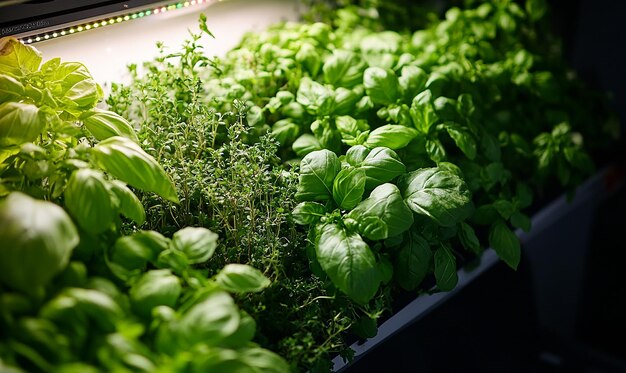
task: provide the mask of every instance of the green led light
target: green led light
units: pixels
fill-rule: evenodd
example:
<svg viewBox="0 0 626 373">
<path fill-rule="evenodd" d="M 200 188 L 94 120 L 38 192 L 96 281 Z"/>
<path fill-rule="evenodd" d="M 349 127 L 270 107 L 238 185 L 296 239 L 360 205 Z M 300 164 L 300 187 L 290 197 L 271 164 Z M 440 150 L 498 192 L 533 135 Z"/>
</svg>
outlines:
<svg viewBox="0 0 626 373">
<path fill-rule="evenodd" d="M 140 18 L 144 16 L 146 14 L 144 12 L 140 12 L 138 15 Z"/>
<path fill-rule="evenodd" d="M 105 21 L 103 21 L 101 22 L 100 23 L 101 26 L 106 26 L 107 24 L 107 22 Z"/>
<path fill-rule="evenodd" d="M 85 30 L 89 30 L 93 27 L 92 26 L 88 24 L 86 25 L 85 26 Z"/>
<path fill-rule="evenodd" d="M 130 16 L 129 15 L 125 15 L 127 16 L 124 16 L 123 20 L 126 21 L 130 20 Z"/>
<path fill-rule="evenodd" d="M 183 4 L 181 3 L 177 3 L 176 6 L 176 8 L 180 9 L 181 7 L 182 9 Z"/>
<path fill-rule="evenodd" d="M 110 19 L 108 22 L 108 24 L 114 24 L 115 22 L 115 20 L 114 19 Z"/>
<path fill-rule="evenodd" d="M 149 10 L 148 9 L 145 13 L 146 16 L 151 15 L 151 11 Z"/>
<path fill-rule="evenodd" d="M 116 22 L 118 22 L 118 23 L 123 21 L 122 17 L 118 17 L 117 19 L 116 17 Z"/>
<path fill-rule="evenodd" d="M 81 26 L 80 25 L 77 29 L 78 33 L 79 32 L 83 31 L 83 27 Z"/>
<path fill-rule="evenodd" d="M 137 17 L 137 14 L 132 14 L 131 18 L 134 19 L 138 18 Z"/>
<path fill-rule="evenodd" d="M 92 26 L 92 28 L 97 28 L 101 25 L 100 24 L 96 22 L 96 24 L 95 22 Z"/>
<path fill-rule="evenodd" d="M 71 34 L 75 33 L 75 31 L 73 28 L 69 30 L 70 35 Z"/>
</svg>

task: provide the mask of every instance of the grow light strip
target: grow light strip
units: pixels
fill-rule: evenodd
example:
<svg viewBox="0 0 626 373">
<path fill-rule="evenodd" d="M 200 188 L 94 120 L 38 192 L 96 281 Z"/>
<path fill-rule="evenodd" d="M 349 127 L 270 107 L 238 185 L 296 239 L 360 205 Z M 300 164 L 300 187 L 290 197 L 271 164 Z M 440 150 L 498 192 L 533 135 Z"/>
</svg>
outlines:
<svg viewBox="0 0 626 373">
<path fill-rule="evenodd" d="M 24 44 L 31 44 L 91 30 L 138 19 L 144 18 L 148 16 L 160 14 L 193 6 L 212 2 L 212 0 L 192 0 L 188 1 L 180 1 L 173 3 L 150 8 L 130 13 L 105 18 L 97 19 L 88 22 L 82 23 L 69 27 L 60 28 L 18 39 Z"/>
</svg>

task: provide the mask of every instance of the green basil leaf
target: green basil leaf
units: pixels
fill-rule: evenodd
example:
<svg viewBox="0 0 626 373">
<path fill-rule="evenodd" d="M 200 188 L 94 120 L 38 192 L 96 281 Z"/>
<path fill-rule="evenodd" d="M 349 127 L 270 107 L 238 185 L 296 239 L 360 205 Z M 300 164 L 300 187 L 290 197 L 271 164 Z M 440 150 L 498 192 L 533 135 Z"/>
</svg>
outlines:
<svg viewBox="0 0 626 373">
<path fill-rule="evenodd" d="M 302 160 L 300 164 L 299 184 L 295 198 L 301 201 L 324 201 L 332 198 L 333 181 L 341 169 L 341 163 L 335 153 L 325 149 L 312 152 L 306 155 Z"/>
<path fill-rule="evenodd" d="M 438 120 L 438 118 L 432 105 L 432 94 L 430 90 L 425 90 L 413 98 L 409 112 L 411 118 L 416 129 L 425 134 L 429 133 L 430 129 Z"/>
<path fill-rule="evenodd" d="M 230 335 L 224 340 L 220 344 L 224 346 L 233 348 L 237 348 L 245 345 L 253 339 L 256 333 L 256 321 L 246 312 L 240 309 L 240 323 L 238 328 L 236 332 Z"/>
<path fill-rule="evenodd" d="M 186 227 L 173 234 L 172 241 L 172 248 L 184 254 L 191 264 L 202 263 L 206 262 L 213 254 L 217 245 L 218 235 L 208 229 L 200 227 Z"/>
<path fill-rule="evenodd" d="M 411 172 L 401 177 L 398 183 L 407 204 L 413 212 L 427 216 L 443 226 L 453 226 L 467 217 L 471 203 L 470 193 L 464 181 L 454 173 L 436 168 L 426 168 Z"/>
<path fill-rule="evenodd" d="M 272 127 L 271 135 L 283 146 L 288 145 L 293 143 L 300 133 L 300 129 L 298 125 L 294 123 L 289 119 L 284 119 L 276 122 Z"/>
<path fill-rule="evenodd" d="M 114 136 L 121 136 L 126 137 L 138 143 L 136 132 L 128 121 L 119 115 L 113 112 L 99 109 L 93 109 L 95 110 L 81 117 L 84 125 L 87 129 L 96 139 L 101 141 Z"/>
<path fill-rule="evenodd" d="M 364 170 L 366 175 L 366 188 L 371 189 L 377 186 L 390 181 L 396 177 L 406 173 L 406 167 L 400 160 L 399 156 L 391 149 L 384 147 L 376 147 L 370 151 L 360 165 L 360 168 Z"/>
<path fill-rule="evenodd" d="M 0 74 L 0 101 L 7 101 L 10 99 L 14 99 L 21 96 L 25 95 L 24 87 L 20 81 L 9 75 L 4 74 Z"/>
<path fill-rule="evenodd" d="M 292 217 L 297 224 L 304 225 L 315 224 L 326 214 L 326 210 L 325 206 L 319 203 L 313 202 L 300 202 L 294 209 L 292 213 Z"/>
<path fill-rule="evenodd" d="M 452 291 L 458 282 L 458 276 L 456 268 L 456 260 L 450 248 L 443 244 L 434 252 L 434 272 L 437 285 L 438 288 L 443 291 Z"/>
<path fill-rule="evenodd" d="M 519 228 L 525 231 L 525 232 L 529 232 L 531 229 L 531 223 L 532 225 L 530 218 L 526 215 L 518 211 L 511 215 L 510 220 L 511 223 L 514 227 Z"/>
<path fill-rule="evenodd" d="M 248 265 L 240 264 L 227 264 L 215 277 L 216 282 L 220 285 L 221 288 L 227 291 L 237 293 L 244 293 L 259 292 L 261 291 L 270 285 L 270 280 L 266 277 L 258 270 Z"/>
<path fill-rule="evenodd" d="M 73 172 L 68 182 L 64 192 L 65 204 L 70 213 L 75 219 L 80 227 L 86 231 L 93 234 L 99 234 L 109 229 L 117 213 L 115 206 L 117 201 L 114 193 L 109 190 L 109 186 L 102 173 L 88 168 L 82 168 Z"/>
<path fill-rule="evenodd" d="M 477 148 L 476 143 L 471 133 L 463 128 L 459 125 L 455 123 L 447 122 L 445 124 L 445 128 L 449 135 L 454 141 L 458 148 L 461 149 L 468 159 L 472 160 L 475 159 L 477 152 Z"/>
<path fill-rule="evenodd" d="M 125 236 L 117 239 L 114 245 L 106 249 L 105 254 L 105 262 L 113 274 L 120 279 L 124 281 L 130 281 L 141 275 L 144 271 L 148 262 L 156 263 L 159 254 L 169 247 L 170 240 L 158 233 L 153 231 L 139 231 L 130 236 Z"/>
<path fill-rule="evenodd" d="M 142 225 L 145 221 L 146 216 L 143 205 L 137 196 L 122 182 L 118 180 L 113 180 L 108 182 L 111 190 L 116 196 L 120 203 L 119 209 L 122 215 L 132 220 L 139 225 Z"/>
<path fill-rule="evenodd" d="M 366 66 L 363 60 L 358 55 L 351 51 L 336 49 L 326 60 L 323 66 L 324 79 L 326 83 L 342 87 L 351 88 L 362 82 L 363 71 Z"/>
<path fill-rule="evenodd" d="M 173 184 L 166 173 L 153 157 L 146 153 L 141 147 L 131 140 L 124 137 L 115 136 L 107 139 L 94 146 L 92 150 L 92 154 L 97 165 L 117 178 L 125 182 L 134 187 L 147 191 L 155 192 L 165 199 L 173 202 L 178 203 L 178 199 Z"/>
<path fill-rule="evenodd" d="M 366 339 L 375 337 L 378 331 L 376 319 L 373 319 L 365 315 L 363 315 L 353 324 L 350 330 L 357 336 L 362 339 Z"/>
<path fill-rule="evenodd" d="M 395 103 L 398 98 L 398 92 L 399 84 L 398 79 L 394 72 L 391 70 L 378 67 L 370 67 L 365 70 L 363 78 L 363 82 L 367 94 L 375 104 L 386 105 Z"/>
<path fill-rule="evenodd" d="M 0 146 L 22 145 L 21 144 L 34 141 L 44 130 L 46 126 L 45 114 L 35 105 L 15 102 L 6 102 L 0 105 Z"/>
<path fill-rule="evenodd" d="M 232 298 L 228 293 L 221 291 L 214 291 L 207 298 L 191 307 L 181 318 L 177 324 L 175 329 L 180 341 L 189 346 L 192 346 L 199 343 L 215 346 L 237 331 L 240 323 L 240 317 L 239 312 Z"/>
<path fill-rule="evenodd" d="M 317 76 L 321 66 L 321 58 L 315 47 L 310 43 L 303 43 L 298 51 L 295 56 L 295 60 L 301 64 L 313 77 Z"/>
<path fill-rule="evenodd" d="M 365 190 L 366 176 L 365 171 L 361 169 L 352 167 L 341 170 L 334 179 L 333 186 L 333 197 L 338 206 L 342 209 L 349 210 L 355 207 L 361 200 Z"/>
<path fill-rule="evenodd" d="M 392 236 L 399 235 L 408 229 L 413 223 L 413 214 L 403 200 L 399 190 L 394 184 L 386 183 L 375 188 L 371 193 L 369 197 L 360 203 L 348 214 L 348 218 L 351 218 L 358 222 L 358 228 L 360 233 L 367 238 L 373 240 L 382 240 Z M 385 229 L 380 228 L 380 222 L 384 223 Z M 367 219 L 373 217 L 375 219 Z"/>
<path fill-rule="evenodd" d="M 479 241 L 477 237 L 473 228 L 468 224 L 464 222 L 461 222 L 460 225 L 459 235 L 459 239 L 464 248 L 469 251 L 477 255 L 481 253 L 482 249 Z"/>
<path fill-rule="evenodd" d="M 348 149 L 345 159 L 351 166 L 355 167 L 359 167 L 369 154 L 370 150 L 365 147 L 366 146 L 360 145 L 355 145 Z"/>
<path fill-rule="evenodd" d="M 362 93 L 358 94 L 354 90 L 341 87 L 338 87 L 335 91 L 335 106 L 334 115 L 347 115 L 355 113 L 356 106 L 359 101 L 362 97 Z"/>
<path fill-rule="evenodd" d="M 517 269 L 520 261 L 521 253 L 520 243 L 518 238 L 503 222 L 497 222 L 490 228 L 489 239 L 489 245 L 495 250 L 498 255 L 507 265 L 513 269 Z"/>
<path fill-rule="evenodd" d="M 483 132 L 481 136 L 481 149 L 486 158 L 492 162 L 496 162 L 500 161 L 501 153 L 500 145 L 497 138 L 487 132 Z"/>
<path fill-rule="evenodd" d="M 358 234 L 348 234 L 336 224 L 326 224 L 321 227 L 318 241 L 316 245 L 316 254 L 318 262 L 337 288 L 359 304 L 367 304 L 377 292 L 381 280 L 374 254 Z"/>
<path fill-rule="evenodd" d="M 507 220 L 516 212 L 516 210 L 514 206 L 510 201 L 500 199 L 492 203 L 493 206 L 504 219 Z"/>
<path fill-rule="evenodd" d="M 4 243 L 0 249 L 0 282 L 10 288 L 29 292 L 36 291 L 49 282 L 53 277 L 67 266 L 72 252 L 79 242 L 79 235 L 71 219 L 61 207 L 49 202 L 39 201 L 19 192 L 12 192 L 7 198 L 0 202 L 0 242 Z"/>
<path fill-rule="evenodd" d="M 24 45 L 15 38 L 2 38 L 0 41 L 0 70 L 4 73 L 13 75 L 18 77 L 27 75 L 35 72 L 39 69 L 42 59 L 41 53 L 31 46 Z"/>
<path fill-rule="evenodd" d="M 171 273 L 171 271 L 166 269 L 151 270 L 142 275 L 136 283 L 130 288 L 129 293 L 131 303 L 134 311 L 145 318 L 149 318 L 153 308 L 163 305 L 174 308 L 182 291 L 182 287 L 179 278 Z"/>
<path fill-rule="evenodd" d="M 310 134 L 303 134 L 295 140 L 293 144 L 292 143 L 292 148 L 298 156 L 303 157 L 314 151 L 322 150 L 322 146 L 319 141 L 316 137 Z"/>
<path fill-rule="evenodd" d="M 402 67 L 401 74 L 399 78 L 399 83 L 402 95 L 408 100 L 412 98 L 424 89 L 426 81 L 428 77 L 425 71 L 418 67 L 413 65 L 409 65 Z"/>
<path fill-rule="evenodd" d="M 66 105 L 77 108 L 93 108 L 103 96 L 102 90 L 92 77 L 88 70 L 82 63 L 76 62 L 66 62 L 61 64 L 54 71 L 50 79 L 58 82 L 59 88 L 56 94 L 63 97 Z"/>
<path fill-rule="evenodd" d="M 395 150 L 406 147 L 417 135 L 418 133 L 415 129 L 403 126 L 404 125 L 384 125 L 371 131 L 364 145 L 370 148 L 381 147 L 386 147 Z"/>
<path fill-rule="evenodd" d="M 323 85 L 305 76 L 300 82 L 300 85 L 297 92 L 297 102 L 304 106 L 309 114 L 321 116 L 328 115 L 333 111 L 335 102 L 334 91 Z"/>
<path fill-rule="evenodd" d="M 123 312 L 121 308 L 112 297 L 105 293 L 97 290 L 76 288 L 66 288 L 59 296 L 66 296 L 74 301 L 74 307 L 78 311 L 86 316 L 101 330 L 108 333 L 115 331 L 115 325 L 123 317 Z"/>
<path fill-rule="evenodd" d="M 428 273 L 433 255 L 428 242 L 416 232 L 412 230 L 405 234 L 405 240 L 398 250 L 394 262 L 394 277 L 399 285 L 404 289 L 408 291 L 415 290 L 424 279 Z"/>
<path fill-rule="evenodd" d="M 238 349 L 238 358 L 248 366 L 251 372 L 278 373 L 288 373 L 292 371 L 286 361 L 280 356 L 266 349 L 255 347 Z"/>
</svg>

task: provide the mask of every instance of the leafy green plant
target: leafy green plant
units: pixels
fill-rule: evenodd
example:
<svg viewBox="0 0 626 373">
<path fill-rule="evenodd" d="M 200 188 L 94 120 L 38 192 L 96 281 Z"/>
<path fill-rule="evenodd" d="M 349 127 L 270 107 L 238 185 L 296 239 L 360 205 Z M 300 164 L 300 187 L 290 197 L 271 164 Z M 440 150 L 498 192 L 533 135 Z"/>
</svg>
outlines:
<svg viewBox="0 0 626 373">
<path fill-rule="evenodd" d="M 0 110 L 3 114 L 0 124 L 0 223 L 0 241 L 7 243 L 0 250 L 0 371 L 51 371 L 75 372 L 108 371 L 214 371 L 287 372 L 290 368 L 281 357 L 251 342 L 256 332 L 255 320 L 237 307 L 230 293 L 242 294 L 264 290 L 271 282 L 259 271 L 247 265 L 229 265 L 209 273 L 195 269 L 191 266 L 209 260 L 215 252 L 218 235 L 205 228 L 186 228 L 176 231 L 171 240 L 154 231 L 138 231 L 129 236 L 120 236 L 121 214 L 139 225 L 145 222 L 145 209 L 129 186 L 156 193 L 166 200 L 178 203 L 176 191 L 162 167 L 136 143 L 137 136 L 130 124 L 118 114 L 95 108 L 103 93 L 83 65 L 54 59 L 42 64 L 39 52 L 13 39 L 0 39 Z"/>
</svg>

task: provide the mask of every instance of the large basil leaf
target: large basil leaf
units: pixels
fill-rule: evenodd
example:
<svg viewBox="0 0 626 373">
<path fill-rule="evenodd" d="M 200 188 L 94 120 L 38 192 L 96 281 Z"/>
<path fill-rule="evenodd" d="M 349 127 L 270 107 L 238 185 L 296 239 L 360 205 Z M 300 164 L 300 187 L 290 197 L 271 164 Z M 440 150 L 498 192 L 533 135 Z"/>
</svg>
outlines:
<svg viewBox="0 0 626 373">
<path fill-rule="evenodd" d="M 182 291 L 182 287 L 178 276 L 173 275 L 170 270 L 164 269 L 159 270 L 151 270 L 142 275 L 139 279 L 130 289 L 129 294 L 132 306 L 136 312 L 144 317 L 150 317 L 153 308 L 163 305 L 174 308 Z"/>
<path fill-rule="evenodd" d="M 137 136 L 135 131 L 128 121 L 116 113 L 110 111 L 95 109 L 94 111 L 82 116 L 83 124 L 97 140 L 104 140 L 110 137 L 117 136 L 121 136 L 126 137 L 136 142 L 138 141 Z"/>
<path fill-rule="evenodd" d="M 325 206 L 319 203 L 315 202 L 310 202 L 306 201 L 298 204 L 294 209 L 292 213 L 292 217 L 297 224 L 304 225 L 314 224 L 320 220 L 322 216 L 324 216 L 326 212 Z"/>
<path fill-rule="evenodd" d="M 358 93 L 354 90 L 340 87 L 335 90 L 335 108 L 334 115 L 347 115 L 354 114 L 356 106 L 362 96 L 362 88 L 360 93 Z"/>
<path fill-rule="evenodd" d="M 520 262 L 521 252 L 520 243 L 518 237 L 502 222 L 496 222 L 491 228 L 489 234 L 489 244 L 496 252 L 501 259 L 510 267 L 516 270 Z"/>
<path fill-rule="evenodd" d="M 0 41 L 0 71 L 16 76 L 23 76 L 37 71 L 41 63 L 42 59 L 41 53 L 31 46 L 24 45 L 14 38 L 2 38 Z"/>
<path fill-rule="evenodd" d="M 43 131 L 46 125 L 45 116 L 43 112 L 39 110 L 37 106 L 30 104 L 14 102 L 7 102 L 0 105 L 0 146 L 5 146 L 18 145 L 35 140 Z"/>
<path fill-rule="evenodd" d="M 341 163 L 335 153 L 325 149 L 312 152 L 306 155 L 302 160 L 300 164 L 300 168 L 299 183 L 296 194 L 296 199 L 302 201 L 323 201 L 332 198 L 333 181 L 341 168 Z"/>
<path fill-rule="evenodd" d="M 178 203 L 178 199 L 174 187 L 167 174 L 154 158 L 145 152 L 141 147 L 131 140 L 127 138 L 118 136 L 114 136 L 107 139 L 94 146 L 92 154 L 98 166 L 111 174 L 117 178 L 137 188 L 154 192 L 158 194 L 165 199 L 173 202 Z"/>
<path fill-rule="evenodd" d="M 193 264 L 206 262 L 213 254 L 217 245 L 218 235 L 208 229 L 201 227 L 186 227 L 173 234 L 172 241 L 172 247 L 176 250 L 184 254 L 189 263 Z"/>
<path fill-rule="evenodd" d="M 102 90 L 92 77 L 88 70 L 82 63 L 74 62 L 66 62 L 60 64 L 58 68 L 54 70 L 50 79 L 59 82 L 58 89 L 53 93 L 64 98 L 64 103 L 70 107 L 87 108 L 93 108 L 103 95 Z"/>
<path fill-rule="evenodd" d="M 326 224 L 320 228 L 319 238 L 316 247 L 316 254 L 318 262 L 336 287 L 358 303 L 365 304 L 369 302 L 377 291 L 380 283 L 380 275 L 374 254 L 358 234 L 347 234 L 345 230 L 335 224 Z"/>
<path fill-rule="evenodd" d="M 366 188 L 371 189 L 377 186 L 390 181 L 396 177 L 406 173 L 406 167 L 401 161 L 398 155 L 391 149 L 384 147 L 376 147 L 370 151 L 360 164 L 360 168 L 364 170 L 366 175 Z"/>
<path fill-rule="evenodd" d="M 0 203 L 0 264 L 0 282 L 10 288 L 31 292 L 39 289 L 66 267 L 72 252 L 79 242 L 79 235 L 71 219 L 61 207 L 49 202 L 39 201 L 19 192 L 14 192 Z"/>
<path fill-rule="evenodd" d="M 335 178 L 333 184 L 333 197 L 338 206 L 342 209 L 349 210 L 355 207 L 361 201 L 364 191 L 365 191 L 366 177 L 365 171 L 359 168 L 350 167 L 340 171 Z"/>
<path fill-rule="evenodd" d="M 407 145 L 416 137 L 418 133 L 415 129 L 403 126 L 404 125 L 386 125 L 374 129 L 369 135 L 364 145 L 370 148 L 381 147 L 386 147 L 395 150 L 403 148 Z"/>
<path fill-rule="evenodd" d="M 258 292 L 270 285 L 270 280 L 266 277 L 258 270 L 248 265 L 232 263 L 225 266 L 222 269 L 215 277 L 216 282 L 226 291 L 237 293 L 243 293 Z"/>
<path fill-rule="evenodd" d="M 396 254 L 394 265 L 394 276 L 399 285 L 405 290 L 410 291 L 416 289 L 428 273 L 433 254 L 427 241 L 415 231 L 411 230 L 405 234 L 405 240 L 398 250 Z"/>
<path fill-rule="evenodd" d="M 375 188 L 371 193 L 369 197 L 360 203 L 348 214 L 348 218 L 353 219 L 358 222 L 358 228 L 360 233 L 365 237 L 372 240 L 380 240 L 401 234 L 408 229 L 413 223 L 413 215 L 411 211 L 405 203 L 400 192 L 396 186 L 390 183 L 386 183 Z M 385 227 L 380 227 L 382 222 Z"/>
<path fill-rule="evenodd" d="M 456 268 L 456 259 L 451 250 L 447 245 L 442 244 L 434 253 L 434 272 L 437 285 L 438 288 L 443 291 L 452 291 L 458 282 L 458 276 Z"/>
<path fill-rule="evenodd" d="M 303 157 L 314 151 L 321 150 L 323 148 L 319 141 L 316 137 L 312 135 L 307 133 L 300 136 L 296 139 L 292 145 L 293 150 L 299 157 Z"/>
<path fill-rule="evenodd" d="M 65 205 L 80 227 L 89 233 L 98 234 L 108 230 L 116 215 L 117 211 L 115 207 L 116 196 L 109 188 L 108 183 L 101 172 L 92 169 L 84 168 L 73 172 L 64 191 Z"/>
<path fill-rule="evenodd" d="M 215 291 L 202 301 L 192 307 L 185 313 L 177 324 L 175 329 L 181 341 L 186 344 L 191 346 L 200 343 L 211 345 L 216 345 L 237 331 L 240 321 L 240 314 L 232 298 L 228 293 L 221 291 Z"/>
<path fill-rule="evenodd" d="M 416 95 L 423 90 L 428 77 L 425 71 L 418 67 L 413 65 L 407 65 L 402 68 L 400 77 L 399 78 L 399 83 L 401 90 L 403 96 L 408 100 L 412 99 Z"/>
<path fill-rule="evenodd" d="M 21 82 L 9 75 L 4 74 L 0 74 L 0 101 L 6 101 L 10 99 L 24 95 L 24 87 Z"/>
<path fill-rule="evenodd" d="M 408 206 L 416 213 L 430 217 L 439 224 L 443 226 L 453 226 L 467 217 L 471 203 L 470 193 L 464 181 L 454 173 L 436 168 L 424 168 L 409 173 L 401 177 L 398 184 Z"/>
<path fill-rule="evenodd" d="M 363 71 L 366 66 L 363 60 L 353 52 L 345 50 L 334 50 L 332 55 L 327 58 L 323 66 L 323 70 L 325 82 L 337 86 L 351 88 L 360 83 L 361 83 Z"/>
<path fill-rule="evenodd" d="M 370 97 L 375 104 L 387 105 L 395 103 L 398 98 L 398 91 L 399 85 L 398 78 L 392 70 L 378 67 L 370 67 L 365 70 L 363 80 L 367 95 Z"/>
</svg>

